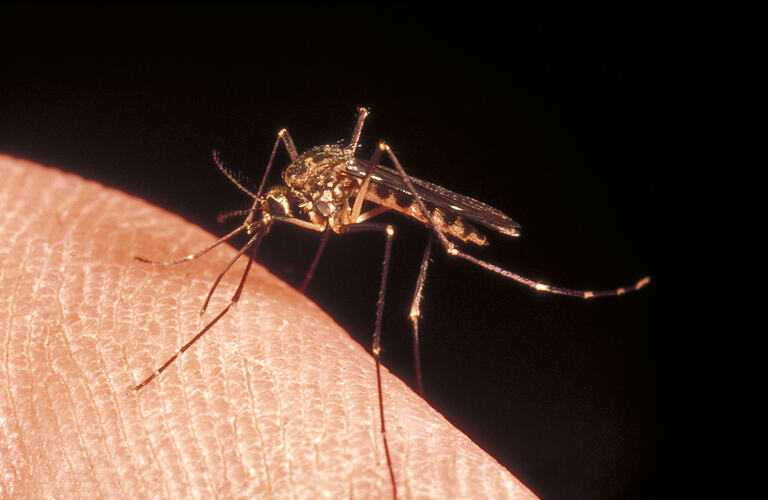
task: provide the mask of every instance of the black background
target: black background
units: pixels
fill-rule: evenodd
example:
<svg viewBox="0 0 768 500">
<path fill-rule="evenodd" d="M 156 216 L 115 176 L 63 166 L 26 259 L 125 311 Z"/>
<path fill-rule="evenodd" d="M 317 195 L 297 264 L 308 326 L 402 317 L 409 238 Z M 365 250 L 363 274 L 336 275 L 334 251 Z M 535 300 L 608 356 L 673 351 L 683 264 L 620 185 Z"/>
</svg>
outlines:
<svg viewBox="0 0 768 500">
<path fill-rule="evenodd" d="M 221 235 L 230 227 L 216 224 L 219 211 L 248 207 L 248 202 L 214 167 L 209 154 L 216 147 L 230 166 L 258 183 L 278 129 L 288 127 L 300 150 L 349 137 L 359 104 L 372 108 L 362 139 L 369 151 L 378 139 L 387 139 L 409 173 L 496 206 L 523 225 L 520 240 L 490 234 L 491 247 L 473 253 L 538 281 L 575 288 L 613 288 L 651 274 L 652 285 L 638 294 L 589 302 L 539 294 L 477 268 L 436 253 L 423 305 L 422 352 L 427 400 L 543 498 L 651 498 L 668 496 L 666 472 L 678 418 L 678 381 L 672 369 L 678 355 L 677 320 L 672 301 L 678 285 L 673 273 L 679 259 L 674 184 L 677 173 L 665 157 L 671 103 L 667 97 L 670 41 L 664 12 L 585 10 L 351 10 L 339 7 L 279 9 L 167 5 L 160 7 L 1 7 L 3 72 L 0 82 L 0 151 L 58 167 L 142 197 Z M 369 347 L 383 246 L 380 235 L 358 234 L 333 238 L 308 293 L 361 343 Z M 383 217 L 398 224 L 384 327 L 385 365 L 413 384 L 407 312 L 426 235 L 424 227 L 398 216 Z M 258 260 L 290 283 L 298 285 L 318 243 L 318 235 L 281 227 L 265 243 Z"/>
</svg>

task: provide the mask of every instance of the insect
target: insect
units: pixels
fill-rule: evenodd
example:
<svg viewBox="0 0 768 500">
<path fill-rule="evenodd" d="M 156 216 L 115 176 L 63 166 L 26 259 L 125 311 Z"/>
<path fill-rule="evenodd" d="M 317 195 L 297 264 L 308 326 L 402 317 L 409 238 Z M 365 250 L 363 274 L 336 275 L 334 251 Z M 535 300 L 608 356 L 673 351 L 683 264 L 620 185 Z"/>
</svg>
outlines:
<svg viewBox="0 0 768 500">
<path fill-rule="evenodd" d="M 242 223 L 233 231 L 201 250 L 176 260 L 159 262 L 137 257 L 142 262 L 159 265 L 173 265 L 195 259 L 243 232 L 249 239 L 214 281 L 202 306 L 203 313 L 221 279 L 240 257 L 246 255 L 248 260 L 237 289 L 226 306 L 170 358 L 134 388 L 140 390 L 156 378 L 224 316 L 239 299 L 259 245 L 274 223 L 283 223 L 322 233 L 321 241 L 300 289 L 303 293 L 313 275 L 330 235 L 362 231 L 380 232 L 386 236 L 371 352 L 375 361 L 381 434 L 394 497 L 398 496 L 386 432 L 381 375 L 381 328 L 392 245 L 395 232 L 393 225 L 369 220 L 387 211 L 395 211 L 421 222 L 429 228 L 430 234 L 421 262 L 409 314 L 412 327 L 413 353 L 418 393 L 423 394 L 418 337 L 420 306 L 434 242 L 448 255 L 462 259 L 540 292 L 564 295 L 586 299 L 619 295 L 642 288 L 650 282 L 647 276 L 630 286 L 607 290 L 577 290 L 553 286 L 532 280 L 464 252 L 455 242 L 482 246 L 487 245 L 486 237 L 474 226 L 481 226 L 510 237 L 520 236 L 520 225 L 502 212 L 474 199 L 450 191 L 442 187 L 408 175 L 388 145 L 381 141 L 368 160 L 357 157 L 358 145 L 368 110 L 359 107 L 355 125 L 349 142 L 318 146 L 300 154 L 286 128 L 279 131 L 258 189 L 254 192 L 237 180 L 214 151 L 214 162 L 233 184 L 253 199 L 251 209 L 226 213 L 223 217 L 244 216 Z M 264 189 L 281 143 L 292 161 L 282 173 L 283 184 Z M 392 167 L 379 165 L 383 155 L 391 162 Z M 364 202 L 368 202 L 368 210 L 363 210 Z"/>
</svg>

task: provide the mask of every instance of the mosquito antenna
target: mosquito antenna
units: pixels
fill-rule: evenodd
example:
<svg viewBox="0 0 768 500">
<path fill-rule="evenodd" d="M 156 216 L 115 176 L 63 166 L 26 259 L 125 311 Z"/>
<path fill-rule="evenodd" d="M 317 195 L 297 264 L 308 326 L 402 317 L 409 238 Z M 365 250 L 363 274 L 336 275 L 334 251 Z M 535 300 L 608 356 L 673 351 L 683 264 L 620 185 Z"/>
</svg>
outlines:
<svg viewBox="0 0 768 500">
<path fill-rule="evenodd" d="M 221 172 L 236 186 L 242 191 L 250 196 L 255 199 L 259 196 L 250 190 L 241 184 L 241 182 L 237 179 L 229 168 L 225 166 L 220 156 L 220 153 L 215 149 L 212 154 L 214 162 Z"/>
</svg>

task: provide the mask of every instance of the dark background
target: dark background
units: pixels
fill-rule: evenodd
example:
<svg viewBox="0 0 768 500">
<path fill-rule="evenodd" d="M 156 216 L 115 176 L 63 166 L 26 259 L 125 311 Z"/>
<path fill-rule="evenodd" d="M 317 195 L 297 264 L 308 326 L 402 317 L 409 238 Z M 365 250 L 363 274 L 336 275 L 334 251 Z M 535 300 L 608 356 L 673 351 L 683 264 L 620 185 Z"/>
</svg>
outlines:
<svg viewBox="0 0 768 500">
<path fill-rule="evenodd" d="M 160 7 L 0 7 L 3 74 L 0 80 L 0 151 L 64 169 L 142 197 L 221 235 L 231 227 L 216 224 L 219 211 L 249 207 L 248 200 L 213 167 L 210 152 L 216 147 L 228 164 L 258 183 L 278 129 L 288 127 L 300 150 L 349 137 L 359 104 L 373 109 L 362 136 L 368 152 L 378 139 L 387 139 L 409 173 L 496 206 L 522 224 L 522 238 L 515 240 L 492 234 L 490 248 L 472 249 L 476 255 L 537 280 L 573 288 L 614 288 L 651 274 L 653 283 L 641 293 L 589 302 L 537 293 L 467 264 L 436 253 L 423 304 L 422 352 L 427 400 L 543 498 L 652 498 L 669 496 L 667 473 L 678 423 L 678 379 L 672 369 L 678 358 L 675 269 L 679 261 L 675 181 L 678 173 L 665 157 L 672 104 L 668 96 L 672 44 L 664 12 L 617 10 L 351 10 L 339 7 L 279 9 L 167 5 Z M 362 344 L 369 348 L 384 238 L 370 233 L 333 238 L 308 293 Z M 384 326 L 385 365 L 413 384 L 407 312 L 426 235 L 424 227 L 400 217 L 384 218 L 398 223 Z M 320 239 L 296 228 L 277 228 L 257 259 L 278 275 L 297 287 Z"/>
</svg>

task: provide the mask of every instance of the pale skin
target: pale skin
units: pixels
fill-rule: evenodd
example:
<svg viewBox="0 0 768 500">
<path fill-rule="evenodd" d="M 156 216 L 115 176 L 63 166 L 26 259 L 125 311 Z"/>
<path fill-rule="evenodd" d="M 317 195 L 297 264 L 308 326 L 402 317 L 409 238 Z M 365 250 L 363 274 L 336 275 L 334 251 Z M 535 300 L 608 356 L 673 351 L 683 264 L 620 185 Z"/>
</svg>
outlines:
<svg viewBox="0 0 768 500">
<path fill-rule="evenodd" d="M 236 252 L 225 244 L 194 261 L 166 268 L 136 262 L 135 255 L 162 260 L 184 256 L 214 241 L 215 237 L 145 202 L 61 172 L 0 155 L 0 228 L 4 238 L 0 257 L 0 497 L 207 498 L 393 498 L 380 435 L 374 359 L 314 304 L 255 264 L 237 306 L 168 369 L 139 392 L 132 389 L 224 307 L 237 286 L 244 262 L 238 263 L 222 281 L 203 319 L 198 313 L 211 282 Z M 383 374 L 385 416 L 399 498 L 535 498 L 520 482 L 385 370 Z"/>
</svg>

